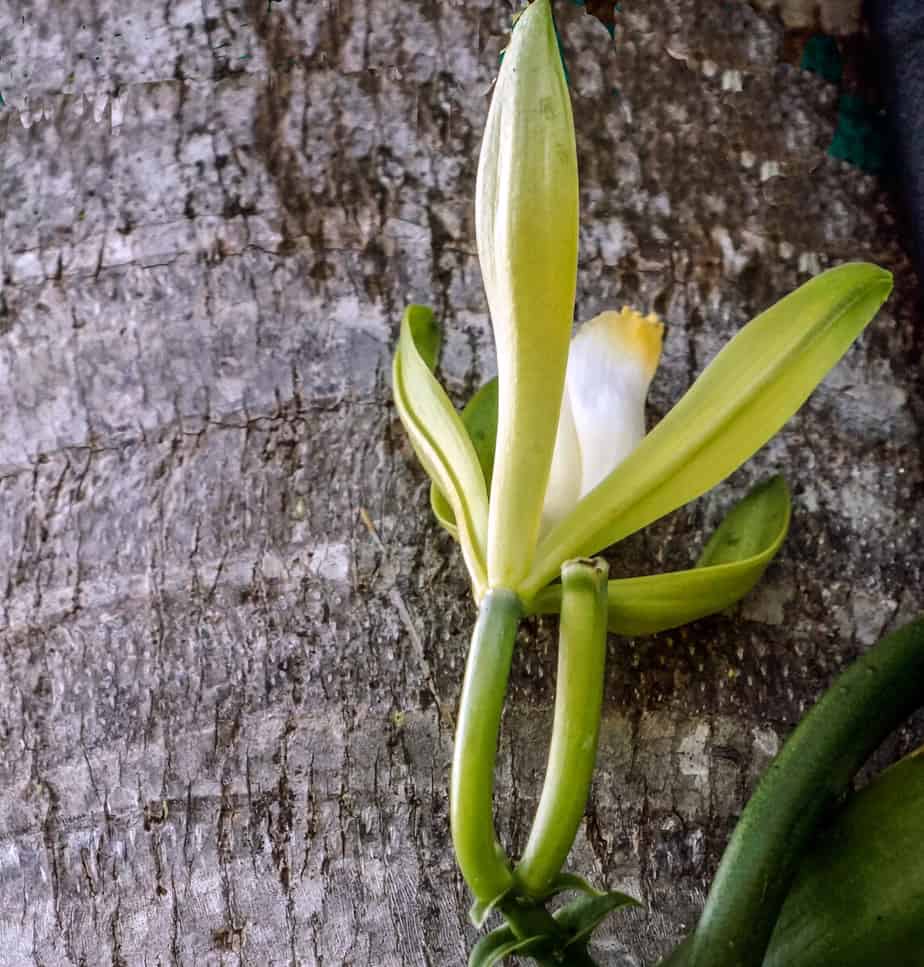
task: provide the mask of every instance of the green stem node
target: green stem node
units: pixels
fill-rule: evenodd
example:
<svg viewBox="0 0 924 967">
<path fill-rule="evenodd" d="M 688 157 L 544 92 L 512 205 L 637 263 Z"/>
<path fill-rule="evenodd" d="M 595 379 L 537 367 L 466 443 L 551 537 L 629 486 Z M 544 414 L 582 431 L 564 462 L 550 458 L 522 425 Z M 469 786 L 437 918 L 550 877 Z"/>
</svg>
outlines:
<svg viewBox="0 0 924 967">
<path fill-rule="evenodd" d="M 541 967 L 595 967 L 595 962 L 583 944 L 566 945 L 569 938 L 559 923 L 546 909 L 542 902 L 534 902 L 515 895 L 508 895 L 497 905 L 515 935 L 520 939 L 543 935 L 551 939 L 555 952 L 545 956 L 535 954 L 531 955 Z"/>
</svg>

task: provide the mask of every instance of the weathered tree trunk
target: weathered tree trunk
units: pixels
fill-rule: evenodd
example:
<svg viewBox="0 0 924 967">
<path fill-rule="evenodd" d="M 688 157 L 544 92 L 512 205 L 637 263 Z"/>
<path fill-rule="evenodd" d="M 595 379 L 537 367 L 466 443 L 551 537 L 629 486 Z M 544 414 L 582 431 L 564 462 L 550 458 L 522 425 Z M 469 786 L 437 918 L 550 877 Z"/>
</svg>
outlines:
<svg viewBox="0 0 924 967">
<path fill-rule="evenodd" d="M 441 372 L 459 402 L 492 373 L 491 337 L 474 249 L 472 199 L 480 126 L 514 3 L 365 0 L 161 0 L 4 0 L 0 5 L 3 269 L 0 334 L 0 965 L 461 965 L 474 936 L 447 835 L 447 787 L 453 718 L 473 614 L 457 549 L 428 516 L 425 482 L 394 416 L 387 376 L 400 311 L 407 300 L 434 304 L 447 329 Z M 618 574 L 685 567 L 725 508 L 757 477 L 782 469 L 796 493 L 792 535 L 760 588 L 734 612 L 651 640 L 611 640 L 599 777 L 573 863 L 599 882 L 639 895 L 648 910 L 614 917 L 595 948 L 602 964 L 622 963 L 617 939 L 646 964 L 692 924 L 734 818 L 781 738 L 839 666 L 922 606 L 921 331 L 913 326 L 914 290 L 875 179 L 825 156 L 837 114 L 834 88 L 779 62 L 781 27 L 742 3 L 623 4 L 614 44 L 595 20 L 560 2 L 579 130 L 583 222 L 578 318 L 624 302 L 663 314 L 669 327 L 650 417 L 659 418 L 745 319 L 821 268 L 849 258 L 872 258 L 898 271 L 898 294 L 787 430 L 721 490 L 626 542 L 612 554 Z M 512 850 L 522 844 L 538 791 L 553 694 L 554 628 L 538 625 L 524 635 L 516 662 L 499 768 L 498 827 Z"/>
</svg>

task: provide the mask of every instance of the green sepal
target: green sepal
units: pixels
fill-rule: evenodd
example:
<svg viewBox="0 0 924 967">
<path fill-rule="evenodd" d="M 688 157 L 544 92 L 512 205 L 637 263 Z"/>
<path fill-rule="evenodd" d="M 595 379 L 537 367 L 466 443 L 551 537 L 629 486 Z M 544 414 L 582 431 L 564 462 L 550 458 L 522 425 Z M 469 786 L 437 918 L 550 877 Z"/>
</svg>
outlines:
<svg viewBox="0 0 924 967">
<path fill-rule="evenodd" d="M 459 524 L 462 550 L 475 592 L 478 597 L 486 585 L 486 544 L 488 505 L 487 492 L 479 461 L 467 429 L 445 392 L 430 370 L 416 343 L 413 322 L 426 337 L 426 308 L 411 305 L 406 311 L 402 320 L 399 340 L 393 363 L 393 391 L 396 408 L 417 456 L 431 480 L 436 482 L 445 495 Z"/>
<path fill-rule="evenodd" d="M 578 167 L 572 109 L 554 27 L 551 0 L 533 0 L 518 21 L 496 81 L 482 139 L 476 180 L 475 231 L 479 262 L 494 334 L 501 401 L 498 428 L 498 460 L 492 485 L 487 551 L 488 584 L 517 590 L 530 566 L 539 532 L 546 485 L 554 449 L 571 333 L 578 259 L 579 205 Z"/>
<path fill-rule="evenodd" d="M 586 941 L 599 924 L 613 911 L 628 906 L 639 907 L 643 906 L 636 899 L 617 891 L 613 891 L 600 895 L 582 895 L 555 912 L 554 918 L 569 936 L 564 949 Z"/>
<path fill-rule="evenodd" d="M 789 492 L 783 477 L 777 476 L 756 487 L 730 511 L 708 542 L 694 569 L 609 581 L 607 586 L 608 606 L 607 626 L 610 632 L 630 636 L 644 636 L 671 629 L 729 608 L 753 589 L 781 547 L 789 526 L 791 507 Z M 537 595 L 530 610 L 534 613 L 558 613 L 561 608 L 561 585 L 551 585 Z"/>
<path fill-rule="evenodd" d="M 551 938 L 543 935 L 519 939 L 507 925 L 498 928 L 479 940 L 469 956 L 468 967 L 493 967 L 503 961 L 505 957 L 515 954 L 522 956 L 541 953 L 549 949 Z"/>
<path fill-rule="evenodd" d="M 791 510 L 790 494 L 784 478 L 779 474 L 755 487 L 737 504 L 729 512 L 708 541 L 696 563 L 695 568 L 712 567 L 739 562 L 759 557 L 769 548 L 779 546 L 788 529 Z"/>
<path fill-rule="evenodd" d="M 405 316 L 415 345 L 421 358 L 431 373 L 435 371 L 442 340 L 441 328 L 431 308 L 423 305 L 412 304 L 405 309 Z"/>
<path fill-rule="evenodd" d="M 490 490 L 494 463 L 497 429 L 498 407 L 498 383 L 495 377 L 480 388 L 467 403 L 461 414 L 463 423 L 467 429 L 479 461 L 485 481 L 486 488 Z M 446 497 L 435 483 L 431 483 L 430 494 L 431 509 L 442 527 L 458 541 L 458 530 L 453 512 Z"/>
</svg>

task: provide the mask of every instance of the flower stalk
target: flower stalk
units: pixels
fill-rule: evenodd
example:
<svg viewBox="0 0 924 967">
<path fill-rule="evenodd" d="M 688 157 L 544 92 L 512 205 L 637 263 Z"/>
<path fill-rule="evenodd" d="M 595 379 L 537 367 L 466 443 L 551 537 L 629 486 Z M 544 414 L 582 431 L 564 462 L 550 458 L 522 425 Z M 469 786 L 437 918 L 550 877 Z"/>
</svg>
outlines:
<svg viewBox="0 0 924 967">
<path fill-rule="evenodd" d="M 570 850 L 584 814 L 595 763 L 602 707 L 606 645 L 608 564 L 601 559 L 566 562 L 562 569 L 562 596 L 554 720 L 547 768 L 539 804 L 527 843 L 515 872 L 517 882 L 528 896 L 544 897 L 562 867 Z"/>
<path fill-rule="evenodd" d="M 453 842 L 460 869 L 477 902 L 488 909 L 514 886 L 513 874 L 496 837 L 493 816 L 494 777 L 498 736 L 515 640 L 522 609 L 517 595 L 502 589 L 492 589 L 482 599 L 466 666 L 455 737 L 450 796 L 450 819 Z"/>
</svg>

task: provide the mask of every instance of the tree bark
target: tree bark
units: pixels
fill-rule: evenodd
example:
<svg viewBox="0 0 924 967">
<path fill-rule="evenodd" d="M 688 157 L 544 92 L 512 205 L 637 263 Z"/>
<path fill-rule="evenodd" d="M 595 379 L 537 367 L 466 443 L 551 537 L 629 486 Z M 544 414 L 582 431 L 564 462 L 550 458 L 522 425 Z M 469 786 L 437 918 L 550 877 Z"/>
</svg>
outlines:
<svg viewBox="0 0 924 967">
<path fill-rule="evenodd" d="M 514 4 L 332 1 L 37 0 L 0 4 L 3 270 L 0 340 L 0 965 L 461 965 L 475 937 L 448 836 L 448 767 L 458 692 L 473 614 L 458 550 L 428 515 L 427 489 L 391 405 L 387 374 L 401 310 L 409 300 L 433 304 L 447 329 L 440 373 L 459 403 L 493 373 L 491 337 L 475 254 L 472 207 L 477 152 L 489 89 Z M 735 816 L 784 735 L 842 665 L 922 607 L 921 329 L 914 327 L 916 292 L 883 191 L 873 178 L 825 155 L 836 122 L 835 88 L 779 61 L 783 28 L 746 5 L 690 0 L 668 5 L 623 4 L 615 39 L 577 8 L 558 3 L 573 88 L 583 185 L 578 319 L 624 302 L 662 314 L 669 326 L 649 418 L 658 419 L 745 320 L 823 267 L 848 259 L 872 258 L 897 272 L 897 293 L 863 338 L 781 435 L 720 489 L 613 550 L 614 576 L 687 567 L 724 511 L 755 479 L 782 470 L 796 494 L 792 535 L 759 588 L 734 611 L 652 639 L 610 640 L 599 768 L 573 866 L 599 883 L 638 895 L 646 910 L 612 917 L 593 951 L 602 964 L 650 963 L 693 924 Z M 539 791 L 554 691 L 554 623 L 529 625 L 516 656 L 498 770 L 497 827 L 512 852 L 522 847 Z"/>
</svg>

